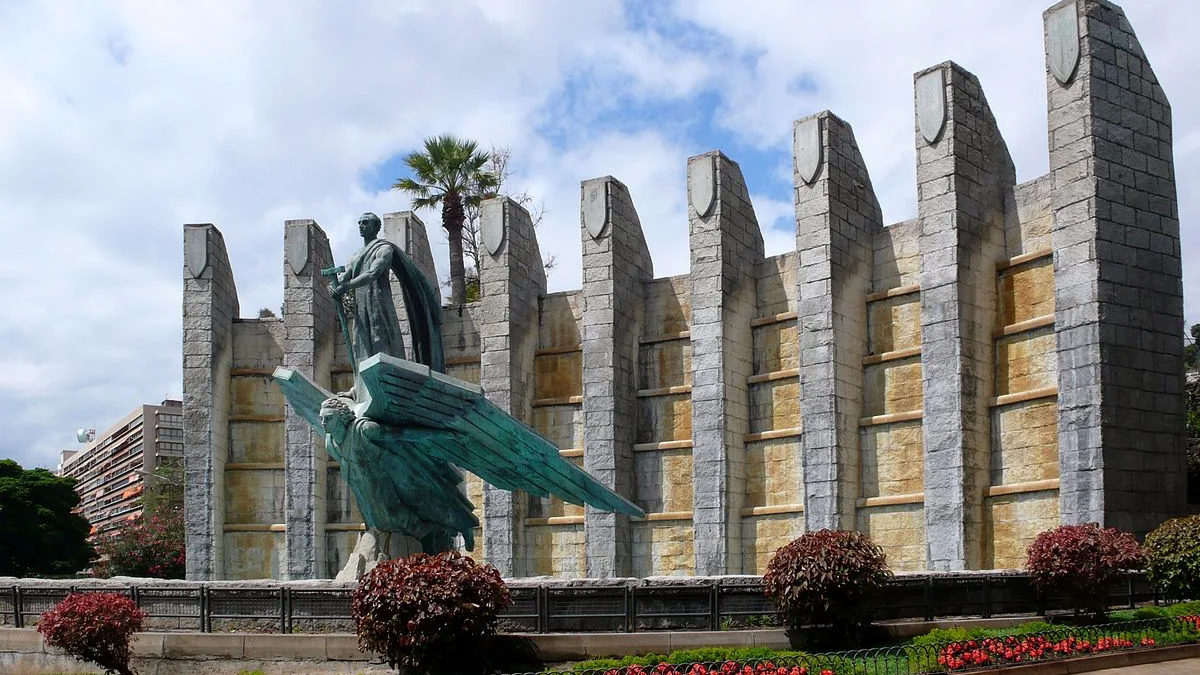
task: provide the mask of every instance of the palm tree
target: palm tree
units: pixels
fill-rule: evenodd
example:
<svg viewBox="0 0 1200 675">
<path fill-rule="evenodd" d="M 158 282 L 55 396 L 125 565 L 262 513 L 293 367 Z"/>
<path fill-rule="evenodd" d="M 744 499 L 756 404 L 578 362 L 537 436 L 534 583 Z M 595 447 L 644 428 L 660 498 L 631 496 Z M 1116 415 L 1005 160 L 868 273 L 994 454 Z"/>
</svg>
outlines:
<svg viewBox="0 0 1200 675">
<path fill-rule="evenodd" d="M 424 139 L 424 152 L 413 152 L 404 157 L 404 163 L 413 173 L 413 178 L 401 178 L 394 183 L 393 189 L 405 192 L 413 197 L 413 209 L 430 208 L 442 205 L 442 224 L 448 235 L 451 290 L 453 304 L 466 303 L 466 291 L 463 255 L 463 230 L 466 206 L 477 207 L 484 195 L 493 194 L 499 183 L 498 177 L 485 169 L 490 159 L 490 153 L 479 150 L 476 142 L 446 134 Z"/>
</svg>

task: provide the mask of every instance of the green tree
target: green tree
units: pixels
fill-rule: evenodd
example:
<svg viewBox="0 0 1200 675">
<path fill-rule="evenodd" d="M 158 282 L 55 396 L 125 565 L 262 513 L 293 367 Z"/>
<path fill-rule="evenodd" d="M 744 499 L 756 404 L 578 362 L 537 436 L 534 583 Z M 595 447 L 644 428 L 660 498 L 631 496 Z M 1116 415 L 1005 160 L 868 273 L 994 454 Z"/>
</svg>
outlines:
<svg viewBox="0 0 1200 675">
<path fill-rule="evenodd" d="M 1189 372 L 1200 371 L 1200 322 L 1191 326 L 1189 334 L 1185 339 L 1184 356 L 1184 369 Z"/>
<path fill-rule="evenodd" d="M 498 184 L 498 177 L 486 169 L 490 159 L 490 153 L 478 149 L 478 145 L 475 141 L 458 138 L 448 134 L 424 139 L 424 152 L 413 152 L 404 157 L 404 163 L 412 171 L 413 177 L 397 179 L 392 188 L 411 195 L 414 209 L 433 208 L 440 205 L 442 210 L 442 224 L 448 235 L 451 290 L 453 304 L 466 303 L 466 281 L 463 256 L 463 230 L 467 207 L 478 207 L 482 195 L 493 191 Z"/>
<path fill-rule="evenodd" d="M 89 522 L 75 511 L 81 500 L 75 489 L 75 479 L 56 476 L 48 470 L 39 468 L 26 470 L 12 459 L 0 460 L 0 576 L 59 575 L 71 574 L 86 568 L 96 554 L 87 540 L 90 528 Z"/>
</svg>

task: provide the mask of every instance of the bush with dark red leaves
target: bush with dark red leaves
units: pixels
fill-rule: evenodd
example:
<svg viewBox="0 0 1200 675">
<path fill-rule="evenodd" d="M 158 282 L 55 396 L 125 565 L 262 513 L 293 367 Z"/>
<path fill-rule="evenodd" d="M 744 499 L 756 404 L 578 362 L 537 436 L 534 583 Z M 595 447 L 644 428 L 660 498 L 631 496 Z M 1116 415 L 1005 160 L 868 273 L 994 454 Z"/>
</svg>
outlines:
<svg viewBox="0 0 1200 675">
<path fill-rule="evenodd" d="M 130 664 L 130 643 L 133 634 L 142 630 L 146 613 L 138 608 L 130 598 L 114 593 L 73 593 L 40 618 L 37 629 L 48 646 L 60 649 L 79 660 L 97 663 L 107 674 L 132 675 Z"/>
<path fill-rule="evenodd" d="M 861 533 L 853 531 L 837 531 L 825 529 L 805 534 L 778 550 L 771 560 L 763 580 L 765 594 L 770 598 L 792 632 L 794 641 L 802 625 L 828 626 L 834 638 L 857 642 L 860 638 L 862 629 L 869 624 L 870 613 L 892 575 L 882 549 Z"/>
<path fill-rule="evenodd" d="M 1040 533 L 1029 547 L 1027 553 L 1027 569 L 1035 586 L 1044 593 L 1063 596 L 1078 616 L 1083 611 L 1091 612 L 1096 618 L 1103 618 L 1107 612 L 1109 587 L 1126 571 L 1140 568 L 1146 559 L 1143 550 L 1132 534 L 1113 528 L 1102 528 L 1096 523 L 1082 525 L 1065 525 Z"/>
<path fill-rule="evenodd" d="M 403 668 L 422 673 L 466 673 L 487 671 L 499 611 L 511 604 L 511 597 L 498 572 L 490 565 L 481 566 L 453 550 L 433 556 L 421 553 L 381 563 L 361 578 L 352 598 L 352 612 L 361 649 L 381 654 L 393 668 Z"/>
</svg>

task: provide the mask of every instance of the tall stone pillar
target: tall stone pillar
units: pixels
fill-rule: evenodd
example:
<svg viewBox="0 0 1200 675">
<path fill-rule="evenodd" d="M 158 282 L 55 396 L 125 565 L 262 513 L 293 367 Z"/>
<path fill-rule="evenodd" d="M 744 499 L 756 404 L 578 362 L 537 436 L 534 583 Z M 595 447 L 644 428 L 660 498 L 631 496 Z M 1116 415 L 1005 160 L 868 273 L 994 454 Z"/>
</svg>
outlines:
<svg viewBox="0 0 1200 675">
<path fill-rule="evenodd" d="M 1118 7 L 1102 0 L 1069 0 L 1055 5 L 1045 12 L 1050 161 L 1053 184 L 1052 207 L 1059 398 L 1060 507 L 1063 524 L 1095 522 L 1143 533 L 1184 507 L 1182 334 L 1184 329 L 1179 228 L 1173 159 L 1170 105 L 1126 17 Z"/>
<path fill-rule="evenodd" d="M 859 421 L 863 407 L 863 355 L 868 353 L 866 298 L 871 289 L 874 236 L 883 229 L 881 211 L 850 125 L 827 110 L 794 123 L 794 172 L 797 249 L 800 253 L 798 322 L 800 338 L 803 486 L 806 530 L 854 529 L 859 465 Z"/>
<path fill-rule="evenodd" d="M 236 288 L 222 234 L 212 224 L 189 224 L 184 226 L 183 359 L 183 383 L 186 573 L 187 579 L 197 581 L 218 579 L 222 577 L 224 505 L 224 467 L 229 451 L 230 370 L 232 363 L 232 326 L 239 313 Z"/>
<path fill-rule="evenodd" d="M 427 277 L 437 291 L 440 301 L 441 291 L 425 225 L 412 211 L 398 212 L 383 214 L 381 237 L 395 244 L 410 257 L 417 266 Z M 406 352 L 405 358 L 411 358 L 412 335 L 404 305 L 402 287 L 395 275 L 390 275 L 393 299 L 400 324 Z"/>
<path fill-rule="evenodd" d="M 328 237 L 314 220 L 305 219 L 285 221 L 284 248 L 285 252 L 283 322 L 285 332 L 284 351 L 284 366 L 300 373 L 318 385 L 330 389 L 335 345 L 341 338 L 334 302 L 329 292 L 327 279 L 320 275 L 322 269 L 333 265 Z M 286 405 L 284 417 L 285 431 L 285 495 L 286 557 L 282 571 L 284 579 L 312 579 L 323 575 L 326 560 L 325 507 L 327 460 L 323 437 L 290 405 Z"/>
<path fill-rule="evenodd" d="M 482 294 L 477 324 L 481 342 L 480 383 L 488 399 L 520 421 L 530 424 L 535 386 L 534 358 L 538 340 L 539 302 L 546 289 L 545 272 L 530 216 L 519 204 L 505 196 L 484 201 L 481 210 L 481 242 L 484 248 L 481 274 Z M 484 484 L 484 548 L 488 561 L 505 577 L 521 576 L 526 569 L 520 544 L 527 504 L 519 500 L 528 498 Z"/>
<path fill-rule="evenodd" d="M 982 563 L 983 492 L 988 485 L 990 431 L 989 402 L 994 390 L 992 333 L 996 299 L 996 263 L 1004 259 L 1004 198 L 1015 183 L 1015 171 L 977 78 L 954 63 L 947 62 L 915 74 L 918 213 L 921 222 L 920 259 L 923 400 L 924 486 L 927 566 L 932 570 L 977 569 Z"/>
<path fill-rule="evenodd" d="M 652 263 L 639 219 L 626 186 L 609 175 L 581 183 L 581 231 L 583 255 L 583 401 L 585 470 L 606 486 L 629 499 L 633 497 L 633 447 L 636 435 L 638 374 L 638 340 L 644 315 L 644 284 L 653 277 Z M 631 575 L 632 543 L 628 516 L 598 511 L 590 506 L 585 509 L 587 576 L 597 578 Z"/>
<path fill-rule="evenodd" d="M 692 307 L 691 339 L 693 376 L 692 399 L 695 574 L 700 575 L 737 574 L 742 570 L 740 513 L 745 491 L 745 460 L 744 437 L 749 431 L 748 377 L 753 374 L 751 321 L 757 316 L 757 269 L 764 256 L 762 237 L 739 166 L 721 153 L 713 151 L 688 159 L 689 238 L 691 259 Z"/>
</svg>

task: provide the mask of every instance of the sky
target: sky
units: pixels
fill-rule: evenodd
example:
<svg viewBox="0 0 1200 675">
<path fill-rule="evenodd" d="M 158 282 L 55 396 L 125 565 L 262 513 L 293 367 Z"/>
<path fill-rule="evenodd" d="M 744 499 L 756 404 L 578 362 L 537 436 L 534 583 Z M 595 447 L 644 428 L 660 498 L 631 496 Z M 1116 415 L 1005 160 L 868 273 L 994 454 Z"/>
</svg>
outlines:
<svg viewBox="0 0 1200 675">
<path fill-rule="evenodd" d="M 792 121 L 827 108 L 852 124 L 888 224 L 916 216 L 912 73 L 949 59 L 978 75 L 1023 182 L 1047 172 L 1045 88 L 1041 14 L 1051 0 L 915 0 L 911 2 L 729 0 L 396 0 L 172 3 L 107 0 L 0 0 L 0 399 L 5 421 L 0 453 L 27 466 L 54 466 L 81 426 L 103 430 L 140 404 L 181 397 L 182 225 L 209 221 L 223 230 L 244 316 L 282 305 L 283 221 L 313 217 L 330 236 L 338 261 L 357 249 L 356 215 L 408 209 L 408 199 L 388 188 L 403 173 L 400 158 L 432 134 L 451 133 L 512 150 L 512 192 L 527 191 L 546 206 L 538 237 L 543 254 L 556 257 L 550 291 L 580 287 L 579 182 L 611 174 L 630 187 L 659 276 L 687 273 L 686 158 L 719 148 L 742 166 L 769 255 L 794 249 L 790 138 Z M 1124 7 L 1173 106 L 1187 323 L 1200 322 L 1200 192 L 1200 123 L 1200 47 L 1190 28 L 1200 20 L 1200 4 L 1167 0 L 1126 0 Z M 423 212 L 443 280 L 447 271 L 444 235 L 436 212 Z"/>
</svg>

